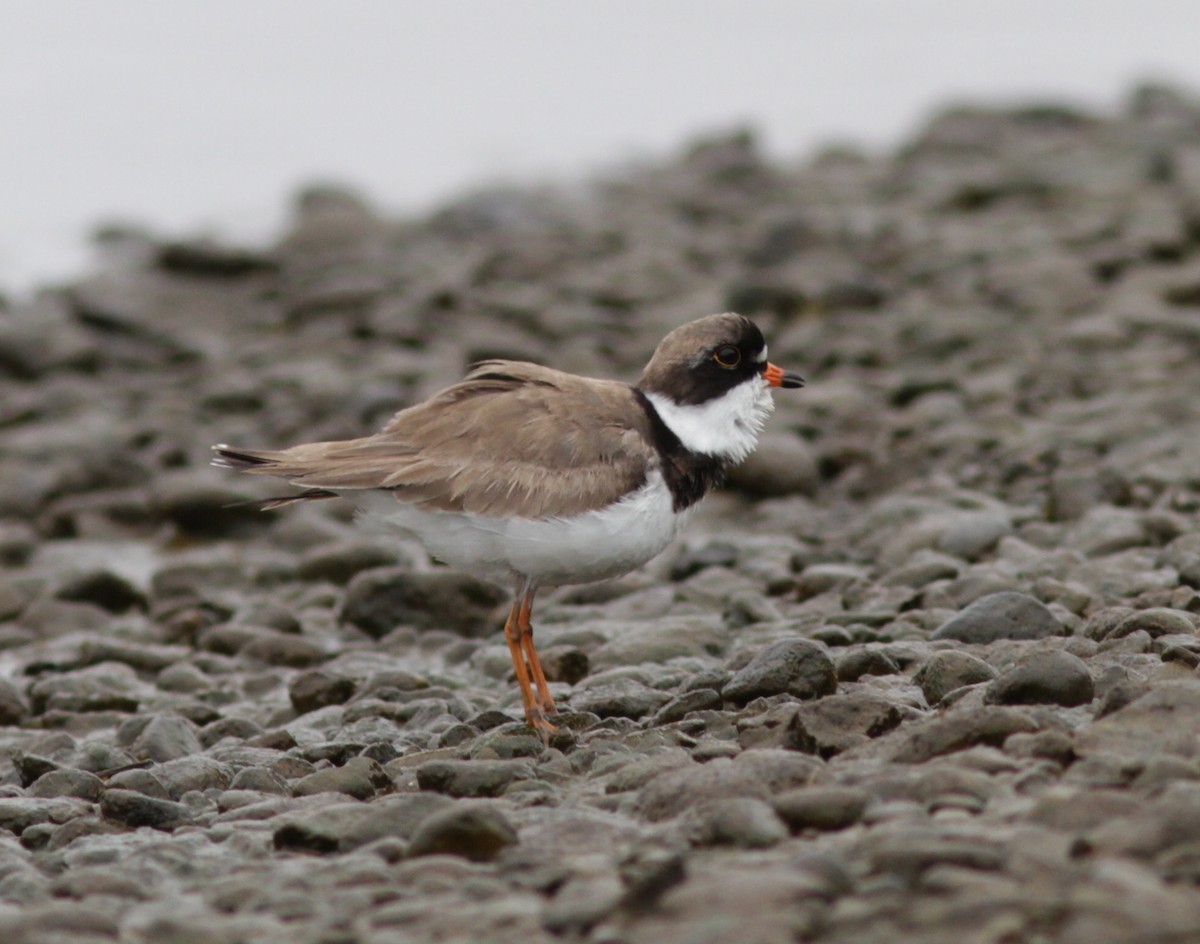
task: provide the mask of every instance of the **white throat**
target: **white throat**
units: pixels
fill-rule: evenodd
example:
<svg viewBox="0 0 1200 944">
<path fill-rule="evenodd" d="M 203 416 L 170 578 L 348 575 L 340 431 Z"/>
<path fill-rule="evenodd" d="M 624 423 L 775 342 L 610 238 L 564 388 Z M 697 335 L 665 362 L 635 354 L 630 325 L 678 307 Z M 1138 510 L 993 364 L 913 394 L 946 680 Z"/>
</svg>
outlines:
<svg viewBox="0 0 1200 944">
<path fill-rule="evenodd" d="M 758 436 L 774 407 L 774 401 L 767 384 L 756 376 L 733 388 L 721 396 L 701 404 L 680 404 L 661 394 L 649 391 L 645 394 L 663 421 L 687 449 L 696 453 L 721 458 L 734 463 L 744 460 L 756 447 Z"/>
</svg>

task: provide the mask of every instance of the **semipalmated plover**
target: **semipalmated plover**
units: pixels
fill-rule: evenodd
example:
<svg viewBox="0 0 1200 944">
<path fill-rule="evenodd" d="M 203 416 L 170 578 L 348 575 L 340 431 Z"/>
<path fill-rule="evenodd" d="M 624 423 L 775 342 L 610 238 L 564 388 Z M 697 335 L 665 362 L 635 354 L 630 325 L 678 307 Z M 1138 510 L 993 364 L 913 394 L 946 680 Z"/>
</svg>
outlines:
<svg viewBox="0 0 1200 944">
<path fill-rule="evenodd" d="M 803 379 L 768 362 L 766 341 L 758 327 L 744 316 L 727 313 L 708 316 L 676 328 L 661 341 L 636 385 L 586 378 L 526 362 L 491 360 L 476 365 L 463 381 L 399 413 L 377 434 L 353 440 L 304 444 L 276 451 L 215 445 L 215 466 L 284 478 L 304 491 L 262 503 L 264 508 L 342 496 L 355 501 L 362 515 L 417 538 L 434 557 L 458 569 L 489 579 L 514 581 L 516 595 L 504 627 L 528 721 L 547 743 L 555 728 L 548 718 L 557 711 L 533 643 L 530 613 L 538 587 L 586 583 L 621 576 L 655 557 L 675 538 L 699 500 L 755 448 L 757 437 L 774 405 L 770 387 L 802 387 Z"/>
</svg>

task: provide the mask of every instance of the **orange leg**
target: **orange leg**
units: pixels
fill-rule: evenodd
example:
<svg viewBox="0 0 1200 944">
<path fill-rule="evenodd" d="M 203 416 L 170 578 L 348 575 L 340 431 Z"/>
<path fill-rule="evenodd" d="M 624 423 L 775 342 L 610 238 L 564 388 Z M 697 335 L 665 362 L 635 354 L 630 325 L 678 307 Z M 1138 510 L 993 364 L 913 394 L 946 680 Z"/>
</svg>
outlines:
<svg viewBox="0 0 1200 944">
<path fill-rule="evenodd" d="M 517 589 L 504 630 L 520 689 L 527 721 L 546 745 L 557 728 L 547 720 L 546 709 L 555 710 L 542 669 L 533 648 L 529 617 L 535 588 L 523 579 L 518 581 Z M 531 683 L 531 675 L 537 687 L 536 696 Z M 533 654 L 527 664 L 527 653 Z"/>
<path fill-rule="evenodd" d="M 533 601 L 536 590 L 536 586 L 530 586 L 521 598 L 518 613 L 518 625 L 521 635 L 521 646 L 528 663 L 536 690 L 536 705 L 543 715 L 556 714 L 557 709 L 552 696 L 534 644 L 531 617 Z"/>
</svg>

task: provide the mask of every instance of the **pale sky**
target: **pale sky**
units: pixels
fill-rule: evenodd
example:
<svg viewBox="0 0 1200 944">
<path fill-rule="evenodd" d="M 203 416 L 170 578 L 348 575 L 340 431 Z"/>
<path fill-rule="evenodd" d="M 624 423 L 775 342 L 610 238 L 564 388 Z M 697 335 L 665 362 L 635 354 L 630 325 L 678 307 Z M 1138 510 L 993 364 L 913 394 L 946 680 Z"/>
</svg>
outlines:
<svg viewBox="0 0 1200 944">
<path fill-rule="evenodd" d="M 828 140 L 847 140 L 877 148 L 893 146 L 946 100 L 1010 101 L 1051 98 L 1112 109 L 1139 78 L 1169 80 L 1200 94 L 1200 4 L 1192 0 L 712 0 L 353 0 L 0 0 L 6 37 L 0 67 L 0 291 L 79 274 L 87 261 L 86 233 L 99 221 L 128 220 L 172 236 L 205 231 L 262 240 L 281 227 L 291 193 L 311 179 L 346 181 L 389 212 L 417 212 L 475 185 L 496 181 L 570 180 L 635 158 L 667 156 L 698 134 L 749 123 L 773 156 L 797 160 Z"/>
</svg>

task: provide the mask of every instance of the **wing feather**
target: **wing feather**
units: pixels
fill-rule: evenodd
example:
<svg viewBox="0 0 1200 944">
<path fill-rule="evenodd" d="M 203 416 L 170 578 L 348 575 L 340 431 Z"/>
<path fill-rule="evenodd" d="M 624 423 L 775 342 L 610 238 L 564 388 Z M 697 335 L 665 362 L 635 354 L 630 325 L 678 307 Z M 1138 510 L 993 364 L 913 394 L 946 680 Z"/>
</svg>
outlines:
<svg viewBox="0 0 1200 944">
<path fill-rule="evenodd" d="M 279 476 L 304 489 L 391 489 L 400 500 L 431 509 L 470 512 L 488 516 L 544 518 L 575 515 L 613 502 L 641 486 L 658 459 L 650 441 L 649 422 L 629 386 L 615 382 L 588 380 L 537 365 L 506 361 L 489 361 L 478 365 L 464 380 L 424 402 L 397 413 L 378 434 L 354 440 L 306 444 L 274 452 L 217 447 L 218 463 L 251 473 Z"/>
</svg>

